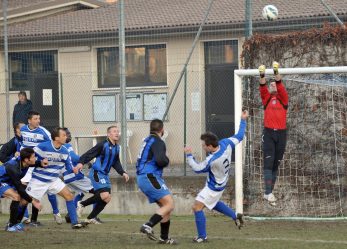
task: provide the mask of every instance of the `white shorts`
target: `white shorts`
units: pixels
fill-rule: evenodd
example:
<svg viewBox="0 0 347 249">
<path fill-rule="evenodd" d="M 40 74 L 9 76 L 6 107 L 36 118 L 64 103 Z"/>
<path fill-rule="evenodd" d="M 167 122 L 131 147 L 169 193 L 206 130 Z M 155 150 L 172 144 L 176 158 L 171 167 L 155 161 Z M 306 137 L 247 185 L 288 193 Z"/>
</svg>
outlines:
<svg viewBox="0 0 347 249">
<path fill-rule="evenodd" d="M 88 177 L 85 177 L 79 180 L 76 180 L 67 184 L 67 185 L 70 189 L 76 193 L 81 193 L 81 192 L 85 193 L 89 193 L 89 191 L 93 189 L 93 187 L 91 181 Z"/>
<path fill-rule="evenodd" d="M 23 178 L 22 177 L 21 182 L 25 183 L 29 183 L 32 177 L 32 172 L 33 174 L 34 167 L 29 167 L 27 172 Z"/>
<path fill-rule="evenodd" d="M 212 210 L 216 205 L 221 198 L 224 191 L 214 191 L 209 188 L 207 187 L 209 186 L 205 186 L 199 193 L 196 198 L 196 200 L 204 204 L 208 209 Z"/>
<path fill-rule="evenodd" d="M 29 183 L 26 189 L 26 192 L 32 197 L 38 200 L 42 200 L 41 199 L 46 193 L 51 194 L 56 194 L 62 191 L 66 185 L 65 184 L 60 178 L 56 178 L 58 179 L 51 181 L 53 182 L 43 182 L 37 179 L 33 178 L 32 178 Z"/>
</svg>

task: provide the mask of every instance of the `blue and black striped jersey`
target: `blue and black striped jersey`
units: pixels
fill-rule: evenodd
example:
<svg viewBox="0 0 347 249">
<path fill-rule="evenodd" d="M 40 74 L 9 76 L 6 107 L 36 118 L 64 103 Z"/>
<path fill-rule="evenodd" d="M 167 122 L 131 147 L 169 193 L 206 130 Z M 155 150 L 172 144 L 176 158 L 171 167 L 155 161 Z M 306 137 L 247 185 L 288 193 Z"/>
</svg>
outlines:
<svg viewBox="0 0 347 249">
<path fill-rule="evenodd" d="M 164 141 L 160 137 L 155 134 L 152 134 L 146 138 L 143 143 L 140 151 L 138 157 L 136 167 L 137 175 L 146 174 L 152 173 L 157 175 L 162 176 L 163 168 L 169 165 L 169 159 L 166 155 L 166 147 Z"/>
<path fill-rule="evenodd" d="M 116 170 L 118 174 L 123 175 L 125 172 L 120 162 L 119 155 L 120 148 L 118 144 L 113 144 L 108 139 L 104 141 L 97 144 L 92 148 L 80 157 L 79 162 L 83 164 L 87 163 L 93 159 L 96 158 L 95 162 L 93 163 L 92 168 L 96 171 L 100 172 L 105 175 L 108 175 L 112 166 Z"/>
</svg>

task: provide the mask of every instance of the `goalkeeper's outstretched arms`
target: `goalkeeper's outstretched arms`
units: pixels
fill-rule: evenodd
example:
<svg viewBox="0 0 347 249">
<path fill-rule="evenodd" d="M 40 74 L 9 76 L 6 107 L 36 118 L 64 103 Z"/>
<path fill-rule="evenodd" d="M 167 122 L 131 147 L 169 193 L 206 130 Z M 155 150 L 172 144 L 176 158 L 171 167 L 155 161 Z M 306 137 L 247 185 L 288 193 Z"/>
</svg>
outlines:
<svg viewBox="0 0 347 249">
<path fill-rule="evenodd" d="M 266 83 L 265 74 L 266 66 L 264 65 L 260 65 L 258 69 L 260 78 L 260 85 L 265 85 Z"/>
<path fill-rule="evenodd" d="M 279 99 L 280 98 L 284 105 L 288 106 L 288 94 L 282 81 L 282 78 L 278 71 L 279 67 L 280 66 L 278 62 L 274 61 L 273 64 L 273 71 L 274 71 L 276 86 Z"/>
<path fill-rule="evenodd" d="M 265 65 L 260 65 L 258 69 L 259 70 L 260 82 L 259 90 L 263 105 L 265 106 L 268 101 L 268 100 L 270 97 L 270 93 L 266 84 L 265 73 L 266 68 Z"/>
</svg>

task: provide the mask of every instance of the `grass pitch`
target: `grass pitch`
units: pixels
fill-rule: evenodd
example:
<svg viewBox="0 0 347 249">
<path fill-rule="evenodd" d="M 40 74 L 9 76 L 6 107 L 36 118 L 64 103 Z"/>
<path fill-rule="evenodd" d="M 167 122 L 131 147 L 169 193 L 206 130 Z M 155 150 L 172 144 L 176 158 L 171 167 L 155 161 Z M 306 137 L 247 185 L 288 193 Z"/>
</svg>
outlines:
<svg viewBox="0 0 347 249">
<path fill-rule="evenodd" d="M 246 220 L 246 225 L 242 230 L 238 230 L 232 221 L 222 216 L 207 216 L 207 228 L 209 243 L 195 244 L 191 242 L 196 232 L 193 216 L 174 216 L 171 220 L 171 236 L 179 241 L 179 245 L 173 247 L 180 248 L 212 248 L 259 249 L 264 248 L 269 249 L 282 248 L 289 249 L 293 248 L 308 249 L 328 248 L 330 249 L 347 248 L 347 221 L 324 221 L 318 222 L 304 221 L 258 221 Z M 158 245 L 139 232 L 139 227 L 147 220 L 148 216 L 118 216 L 104 215 L 100 217 L 106 222 L 101 225 L 90 225 L 84 230 L 72 230 L 68 224 L 58 225 L 54 223 L 52 215 L 41 215 L 39 217 L 44 226 L 36 228 L 29 228 L 27 232 L 13 234 L 0 229 L 0 249 L 7 249 L 13 248 L 38 249 L 42 248 L 47 249 L 55 248 L 64 249 L 87 249 L 96 248 L 105 249 L 126 248 L 151 249 L 167 247 L 170 245 Z M 5 225 L 8 215 L 0 215 L 0 222 Z M 158 235 L 160 226 L 155 227 L 156 236 Z"/>
</svg>

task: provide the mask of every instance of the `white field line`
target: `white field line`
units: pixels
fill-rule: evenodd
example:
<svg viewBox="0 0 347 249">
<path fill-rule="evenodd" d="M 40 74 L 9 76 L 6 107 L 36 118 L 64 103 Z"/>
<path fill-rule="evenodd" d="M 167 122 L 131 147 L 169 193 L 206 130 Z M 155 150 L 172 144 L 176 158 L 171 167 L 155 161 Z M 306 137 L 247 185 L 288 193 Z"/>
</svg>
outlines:
<svg viewBox="0 0 347 249">
<path fill-rule="evenodd" d="M 214 240 L 215 239 L 228 241 L 229 240 L 237 240 L 258 241 L 285 241 L 289 242 L 308 243 L 332 244 L 343 244 L 347 245 L 347 241 L 327 240 L 316 239 L 312 240 L 299 239 L 287 238 L 284 237 L 280 238 L 273 237 L 271 238 L 264 238 L 248 237 L 244 238 L 236 237 L 228 237 L 212 236 L 208 236 L 209 240 Z M 75 230 L 69 229 L 49 229 L 50 232 L 67 232 L 65 233 L 78 232 L 91 234 L 95 234 L 95 231 L 88 230 L 88 228 L 84 229 Z M 137 232 L 131 233 L 127 232 L 109 231 L 108 230 L 108 234 L 125 235 L 129 236 L 134 235 L 143 235 L 144 237 L 144 234 Z M 174 236 L 175 238 L 188 239 L 192 239 L 193 237 L 192 235 L 191 237 L 185 236 Z M 92 226 L 102 226 L 100 225 L 89 225 Z M 42 228 L 40 228 L 37 230 L 42 230 Z M 36 229 L 38 228 L 30 228 L 32 229 Z M 26 231 L 29 232 L 31 231 Z"/>
</svg>

